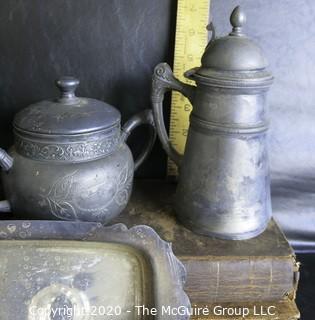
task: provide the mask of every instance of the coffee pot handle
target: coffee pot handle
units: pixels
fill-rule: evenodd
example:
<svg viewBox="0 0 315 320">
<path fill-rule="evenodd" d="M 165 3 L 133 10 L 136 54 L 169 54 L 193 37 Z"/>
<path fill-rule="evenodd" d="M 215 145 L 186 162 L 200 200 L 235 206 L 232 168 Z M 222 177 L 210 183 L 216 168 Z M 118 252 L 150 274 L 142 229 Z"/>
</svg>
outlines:
<svg viewBox="0 0 315 320">
<path fill-rule="evenodd" d="M 4 171 L 8 171 L 12 168 L 13 164 L 13 158 L 4 150 L 0 148 L 0 166 Z M 11 207 L 8 201 L 6 200 L 2 200 L 4 201 L 0 201 L 0 212 L 11 212 Z"/>
<path fill-rule="evenodd" d="M 127 121 L 124 125 L 122 129 L 122 137 L 125 142 L 133 130 L 139 126 L 146 124 L 150 126 L 148 141 L 143 150 L 140 154 L 135 161 L 135 170 L 137 170 L 140 165 L 144 162 L 150 153 L 154 145 L 156 138 L 156 134 L 155 125 L 153 117 L 152 110 L 147 109 L 135 115 Z"/>
<path fill-rule="evenodd" d="M 167 63 L 159 63 L 155 68 L 152 81 L 152 88 L 151 99 L 153 107 L 153 113 L 157 131 L 157 133 L 164 149 L 170 158 L 170 159 L 174 161 L 177 166 L 180 167 L 182 155 L 177 152 L 172 145 L 169 139 L 165 126 L 163 114 L 163 104 L 164 96 L 167 91 L 175 90 L 181 93 L 188 98 L 191 103 L 193 102 L 196 87 L 181 82 L 174 76 L 170 67 Z"/>
</svg>

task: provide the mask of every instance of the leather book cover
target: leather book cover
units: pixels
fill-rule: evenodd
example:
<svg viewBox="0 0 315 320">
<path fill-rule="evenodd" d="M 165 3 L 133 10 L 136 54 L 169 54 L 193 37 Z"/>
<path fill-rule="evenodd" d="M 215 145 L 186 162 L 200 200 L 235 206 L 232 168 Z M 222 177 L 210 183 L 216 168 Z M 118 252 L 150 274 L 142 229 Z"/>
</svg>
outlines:
<svg viewBox="0 0 315 320">
<path fill-rule="evenodd" d="M 296 320 L 300 319 L 300 313 L 294 301 L 286 299 L 285 300 L 274 302 L 266 302 L 262 303 L 258 302 L 246 303 L 225 303 L 221 304 L 199 305 L 194 305 L 191 310 L 191 320 L 266 320 Z"/>
</svg>

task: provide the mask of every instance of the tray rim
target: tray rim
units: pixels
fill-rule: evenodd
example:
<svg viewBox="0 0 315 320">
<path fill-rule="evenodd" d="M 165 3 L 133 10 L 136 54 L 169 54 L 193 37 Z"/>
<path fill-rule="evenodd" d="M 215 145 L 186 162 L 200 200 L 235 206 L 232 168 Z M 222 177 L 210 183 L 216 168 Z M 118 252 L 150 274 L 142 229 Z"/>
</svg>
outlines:
<svg viewBox="0 0 315 320">
<path fill-rule="evenodd" d="M 110 226 L 104 226 L 100 223 L 86 222 L 81 222 L 38 220 L 2 220 L 0 223 L 0 241 L 5 240 L 51 240 L 95 242 L 108 242 L 129 245 L 140 251 L 148 260 L 152 268 L 154 306 L 159 312 L 155 319 L 175 319 L 184 320 L 189 319 L 189 313 L 180 315 L 175 315 L 163 314 L 161 311 L 164 306 L 177 309 L 183 307 L 190 311 L 191 306 L 188 296 L 184 290 L 184 286 L 186 278 L 186 271 L 184 266 L 177 257 L 173 253 L 171 243 L 163 241 L 153 228 L 145 225 L 132 226 L 129 230 L 126 225 L 120 223 Z M 138 319 L 150 319 L 151 317 L 141 317 Z"/>
</svg>

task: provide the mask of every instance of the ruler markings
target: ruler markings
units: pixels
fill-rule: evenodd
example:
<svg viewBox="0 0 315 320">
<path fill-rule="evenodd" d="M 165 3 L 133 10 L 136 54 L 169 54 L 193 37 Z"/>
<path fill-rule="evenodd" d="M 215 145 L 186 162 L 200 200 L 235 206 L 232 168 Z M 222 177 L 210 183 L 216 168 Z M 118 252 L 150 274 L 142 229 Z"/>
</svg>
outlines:
<svg viewBox="0 0 315 320">
<path fill-rule="evenodd" d="M 183 75 L 186 70 L 200 65 L 200 59 L 206 45 L 208 36 L 206 29 L 208 23 L 210 3 L 210 0 L 178 0 L 178 4 L 175 43 L 174 66 L 173 65 L 174 75 L 180 80 L 192 84 L 193 81 L 186 79 Z M 178 92 L 172 92 L 171 107 L 170 130 L 169 134 L 171 143 L 178 152 L 183 153 L 184 151 L 189 123 L 189 115 L 192 109 L 189 101 Z M 170 159 L 168 162 L 168 176 L 177 176 L 177 167 Z"/>
</svg>

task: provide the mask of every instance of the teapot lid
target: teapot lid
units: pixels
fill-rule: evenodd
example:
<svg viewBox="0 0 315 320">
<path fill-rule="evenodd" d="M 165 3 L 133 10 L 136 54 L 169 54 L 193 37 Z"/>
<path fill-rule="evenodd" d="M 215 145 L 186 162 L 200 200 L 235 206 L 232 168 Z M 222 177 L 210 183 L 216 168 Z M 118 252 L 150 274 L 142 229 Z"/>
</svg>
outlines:
<svg viewBox="0 0 315 320">
<path fill-rule="evenodd" d="M 262 86 L 268 87 L 272 82 L 273 78 L 271 74 L 266 70 L 268 63 L 261 48 L 243 33 L 243 27 L 246 21 L 246 15 L 238 5 L 233 11 L 230 18 L 230 22 L 233 27 L 231 33 L 224 37 L 212 39 L 207 46 L 201 60 L 201 67 L 193 69 L 193 71 L 188 71 L 187 76 L 191 78 L 195 77 L 202 81 L 224 87 L 255 86 Z M 214 29 L 213 31 L 213 38 L 214 38 Z"/>
<path fill-rule="evenodd" d="M 62 135 L 71 135 L 89 133 L 113 127 L 120 124 L 121 117 L 120 113 L 117 109 L 110 105 L 101 101 L 89 98 L 83 98 L 75 96 L 75 91 L 79 83 L 78 79 L 71 77 L 62 77 L 55 82 L 61 93 L 60 97 L 54 100 L 46 100 L 33 104 L 16 114 L 13 124 L 16 129 L 37 134 Z"/>
</svg>

